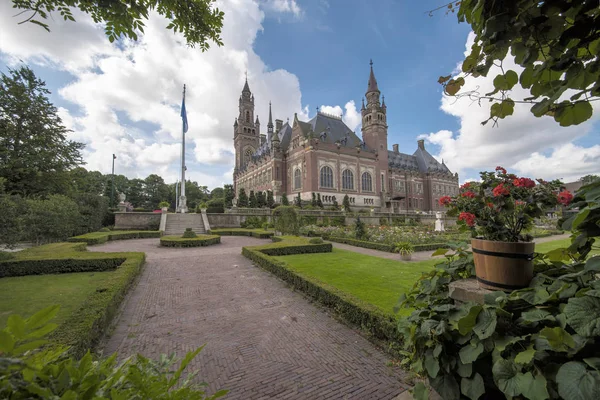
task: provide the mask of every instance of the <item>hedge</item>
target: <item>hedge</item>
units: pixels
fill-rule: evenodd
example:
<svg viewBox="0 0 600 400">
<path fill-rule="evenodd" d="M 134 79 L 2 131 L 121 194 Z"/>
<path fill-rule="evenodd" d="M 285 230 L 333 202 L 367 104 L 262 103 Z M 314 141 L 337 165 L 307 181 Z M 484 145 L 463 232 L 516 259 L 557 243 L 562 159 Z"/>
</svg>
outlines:
<svg viewBox="0 0 600 400">
<path fill-rule="evenodd" d="M 5 261 L 0 261 L 0 278 L 18 276 L 51 274 L 66 273 L 89 272 L 97 272 L 114 270 L 124 262 L 125 258 L 103 253 L 98 254 L 102 254 L 102 258 L 91 258 L 87 259 L 75 258 L 53 258 L 31 259 L 16 259 Z"/>
<path fill-rule="evenodd" d="M 83 242 L 89 245 L 101 244 L 108 241 L 117 240 L 137 239 L 148 238 L 161 238 L 161 231 L 110 231 L 108 232 L 94 232 L 69 238 L 68 242 Z"/>
<path fill-rule="evenodd" d="M 260 229 L 255 229 L 233 228 L 227 229 L 212 229 L 211 234 L 222 236 L 246 236 L 258 238 L 262 239 L 266 239 L 270 238 L 274 236 L 274 232 Z"/>
<path fill-rule="evenodd" d="M 221 237 L 217 235 L 199 235 L 195 238 L 183 238 L 179 236 L 165 236 L 161 237 L 160 241 L 160 245 L 164 247 L 174 247 L 178 248 L 189 247 L 195 247 L 208 246 L 221 243 Z"/>
<path fill-rule="evenodd" d="M 393 253 L 395 246 L 387 244 L 365 241 L 358 240 L 349 238 L 333 237 L 327 237 L 327 240 L 331 241 L 365 248 L 372 249 Z M 414 245 L 414 252 L 423 251 L 434 251 L 440 248 L 449 248 L 449 245 L 446 243 L 433 243 L 429 244 L 424 244 Z"/>
<path fill-rule="evenodd" d="M 287 268 L 287 263 L 276 260 L 266 253 L 273 253 L 267 246 L 255 246 L 242 248 L 242 254 L 260 267 L 270 272 L 291 285 L 294 289 L 298 289 L 325 306 L 332 308 L 338 315 L 348 322 L 359 326 L 374 337 L 387 342 L 398 342 L 402 340 L 396 329 L 397 322 L 393 316 L 385 313 L 378 308 L 336 288 L 311 277 L 304 276 Z M 290 254 L 285 252 L 282 247 L 277 255 Z M 289 247 L 297 249 L 297 244 Z M 285 241 L 276 244 L 281 244 L 285 245 Z M 390 345 L 388 350 L 393 351 Z M 322 245 L 308 245 L 312 246 L 324 246 Z"/>
</svg>

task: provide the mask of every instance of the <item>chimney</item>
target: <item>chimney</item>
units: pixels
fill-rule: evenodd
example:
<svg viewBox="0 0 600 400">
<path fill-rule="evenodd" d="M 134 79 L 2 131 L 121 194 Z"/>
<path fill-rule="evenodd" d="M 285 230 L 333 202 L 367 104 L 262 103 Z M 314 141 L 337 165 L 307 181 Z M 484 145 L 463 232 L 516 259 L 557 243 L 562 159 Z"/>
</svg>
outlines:
<svg viewBox="0 0 600 400">
<path fill-rule="evenodd" d="M 281 130 L 283 121 L 279 119 L 276 119 L 275 122 L 275 132 L 277 132 L 277 133 Z"/>
<path fill-rule="evenodd" d="M 399 145 L 397 144 L 393 144 L 393 152 L 397 154 L 399 153 Z"/>
<path fill-rule="evenodd" d="M 424 139 L 421 139 L 417 141 L 418 143 L 418 148 L 422 150 L 425 150 L 424 141 Z"/>
</svg>

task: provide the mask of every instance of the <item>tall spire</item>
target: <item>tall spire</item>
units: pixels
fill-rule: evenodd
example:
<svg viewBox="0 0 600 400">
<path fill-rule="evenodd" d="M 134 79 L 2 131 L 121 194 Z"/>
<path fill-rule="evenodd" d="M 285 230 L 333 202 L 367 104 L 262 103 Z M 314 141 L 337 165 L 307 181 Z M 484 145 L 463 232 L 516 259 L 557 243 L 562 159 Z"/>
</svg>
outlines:
<svg viewBox="0 0 600 400">
<path fill-rule="evenodd" d="M 245 84 L 243 88 L 242 93 L 251 93 L 249 88 L 248 81 L 247 71 L 246 70 L 245 77 Z"/>
<path fill-rule="evenodd" d="M 379 92 L 377 82 L 374 75 L 373 68 L 373 62 L 371 58 L 370 63 L 370 75 L 368 83 L 368 88 L 367 93 L 372 92 Z"/>
<path fill-rule="evenodd" d="M 267 126 L 268 132 L 270 134 L 274 133 L 273 132 L 273 128 L 274 126 L 272 120 L 271 102 L 269 102 L 269 117 Z M 267 135 L 269 136 L 271 135 Z"/>
</svg>

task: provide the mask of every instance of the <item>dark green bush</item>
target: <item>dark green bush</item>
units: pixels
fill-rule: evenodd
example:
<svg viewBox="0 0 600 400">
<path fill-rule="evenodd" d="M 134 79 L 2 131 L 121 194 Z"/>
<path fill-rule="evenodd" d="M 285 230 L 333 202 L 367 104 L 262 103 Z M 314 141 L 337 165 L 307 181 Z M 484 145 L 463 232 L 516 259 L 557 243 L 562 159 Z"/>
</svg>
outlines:
<svg viewBox="0 0 600 400">
<path fill-rule="evenodd" d="M 37 244 L 62 241 L 72 236 L 78 232 L 80 224 L 79 220 L 80 216 L 77 203 L 68 197 L 60 195 L 51 195 L 45 200 L 30 199 L 26 200 L 27 211 L 23 218 L 23 229 L 24 239 Z"/>
<path fill-rule="evenodd" d="M 363 241 L 350 238 L 345 238 L 330 236 L 325 239 L 335 242 L 347 244 L 354 246 L 377 250 L 394 253 L 394 246 L 382 243 L 371 242 L 367 241 Z M 440 248 L 449 248 L 449 243 L 432 243 L 430 244 L 414 245 L 414 251 L 434 251 Z"/>
<path fill-rule="evenodd" d="M 221 237 L 217 235 L 198 235 L 193 238 L 183 238 L 175 236 L 163 236 L 160 241 L 160 245 L 164 247 L 196 247 L 207 246 L 221 243 Z"/>
<path fill-rule="evenodd" d="M 316 225 L 318 217 L 316 216 L 312 216 L 304 215 L 302 216 L 301 217 L 301 224 L 302 226 L 311 225 Z"/>
<path fill-rule="evenodd" d="M 324 253 L 331 252 L 333 247 L 331 243 L 313 244 L 290 244 L 283 242 L 279 242 L 271 245 L 261 246 L 260 251 L 264 254 L 272 256 L 279 256 L 299 254 L 303 254 Z"/>
<path fill-rule="evenodd" d="M 249 216 L 240 224 L 241 228 L 248 229 L 257 229 L 262 227 L 262 223 L 261 219 L 257 216 Z"/>
<path fill-rule="evenodd" d="M 81 234 L 96 231 L 102 227 L 104 218 L 108 211 L 109 199 L 106 197 L 88 193 L 79 193 L 72 196 L 72 198 L 78 206 L 79 215 L 79 227 L 75 233 Z"/>
<path fill-rule="evenodd" d="M 109 232 L 102 231 L 100 232 L 94 232 L 69 238 L 68 242 L 81 242 L 86 243 L 89 245 L 101 244 L 111 240 L 124 240 L 131 239 L 154 238 L 160 238 L 162 232 L 158 231 L 107 231 Z"/>
<path fill-rule="evenodd" d="M 331 225 L 334 226 L 342 227 L 345 226 L 345 216 L 336 216 L 331 218 Z"/>
<path fill-rule="evenodd" d="M 300 218 L 296 209 L 292 206 L 279 206 L 273 210 L 273 221 L 275 229 L 280 232 L 287 234 L 297 235 L 299 231 L 300 227 Z"/>
<path fill-rule="evenodd" d="M 184 234 L 183 232 L 182 238 L 190 239 L 192 238 L 196 238 L 197 236 L 197 234 L 191 229 L 193 228 L 186 228 Z"/>
<path fill-rule="evenodd" d="M 382 226 L 387 226 L 389 223 L 389 221 L 387 217 L 380 217 L 379 220 L 379 225 Z"/>
<path fill-rule="evenodd" d="M 224 228 L 222 229 L 212 229 L 210 233 L 222 236 L 246 236 L 258 238 L 262 239 L 266 239 L 270 238 L 274 236 L 274 232 L 270 232 L 257 229 L 251 230 L 253 229 L 235 228 L 228 229 Z"/>
<path fill-rule="evenodd" d="M 0 262 L 0 278 L 15 276 L 38 275 L 64 273 L 89 272 L 97 272 L 114 270 L 124 262 L 125 258 L 111 255 L 107 253 L 100 253 L 102 258 L 85 259 L 77 258 L 65 258 L 49 259 L 45 258 L 41 259 L 15 259 Z"/>
<path fill-rule="evenodd" d="M 11 260 L 15 258 L 15 256 L 13 253 L 9 252 L 0 251 L 0 262 L 5 261 Z"/>
<path fill-rule="evenodd" d="M 222 198 L 218 198 L 216 199 L 208 200 L 206 213 L 224 213 L 225 205 L 225 200 Z"/>
</svg>

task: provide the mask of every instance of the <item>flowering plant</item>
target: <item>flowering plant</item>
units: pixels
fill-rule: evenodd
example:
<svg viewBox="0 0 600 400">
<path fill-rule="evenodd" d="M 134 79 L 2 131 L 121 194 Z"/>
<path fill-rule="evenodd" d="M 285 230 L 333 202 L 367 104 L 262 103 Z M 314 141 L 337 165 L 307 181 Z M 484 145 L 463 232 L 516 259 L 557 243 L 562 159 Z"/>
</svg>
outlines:
<svg viewBox="0 0 600 400">
<path fill-rule="evenodd" d="M 503 167 L 497 167 L 495 172 L 480 172 L 481 182 L 468 182 L 462 185 L 457 196 L 453 197 L 445 196 L 439 199 L 439 203 L 449 208 L 448 215 L 458 216 L 458 222 L 462 229 L 471 231 L 472 236 L 494 241 L 517 242 L 530 242 L 533 238 L 529 235 L 520 234 L 532 228 L 534 219 L 543 216 L 545 211 L 560 205 L 568 205 L 574 197 L 566 190 L 560 191 L 562 184 L 558 179 L 550 182 L 538 178 L 537 183 L 531 179 L 510 174 Z"/>
</svg>

